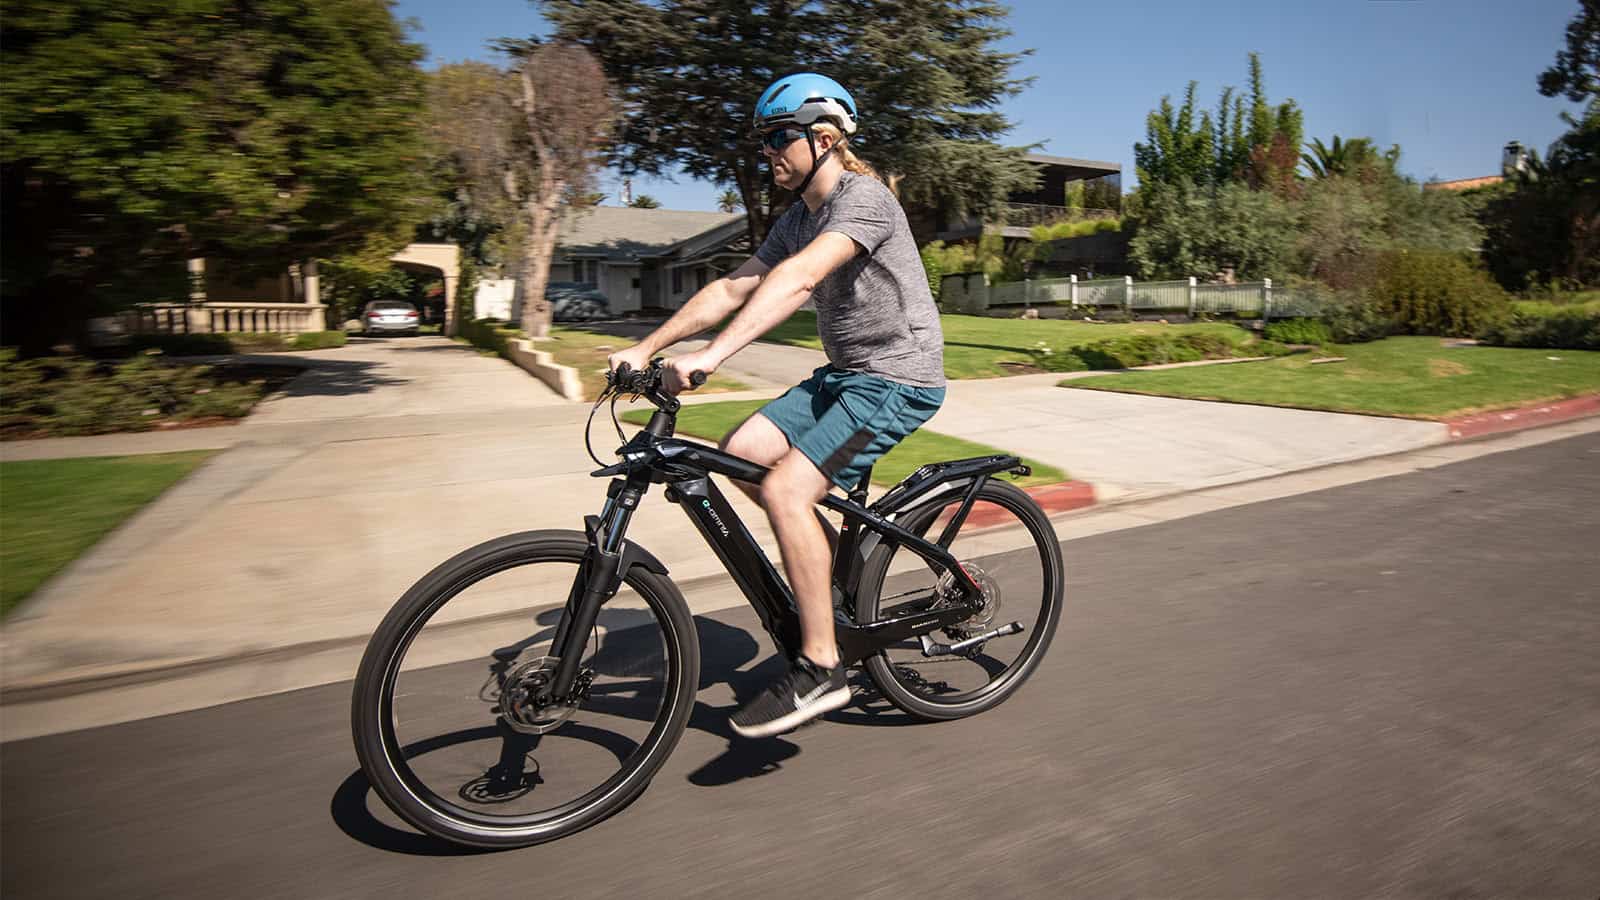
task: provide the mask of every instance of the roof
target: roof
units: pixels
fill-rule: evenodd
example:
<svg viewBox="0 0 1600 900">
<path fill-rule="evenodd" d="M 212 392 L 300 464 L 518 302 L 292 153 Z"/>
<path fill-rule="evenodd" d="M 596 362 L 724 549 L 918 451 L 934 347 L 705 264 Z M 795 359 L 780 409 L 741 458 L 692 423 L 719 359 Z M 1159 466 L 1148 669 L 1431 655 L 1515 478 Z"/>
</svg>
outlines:
<svg viewBox="0 0 1600 900">
<path fill-rule="evenodd" d="M 1427 189 L 1440 190 L 1453 190 L 1457 191 L 1483 187 L 1499 183 L 1505 179 L 1499 175 L 1428 183 L 1423 186 Z"/>
<path fill-rule="evenodd" d="M 562 226 L 556 245 L 565 256 L 593 256 L 616 261 L 633 261 L 645 256 L 654 256 L 678 244 L 730 223 L 745 221 L 742 213 L 729 213 L 600 206 L 569 214 Z"/>
<path fill-rule="evenodd" d="M 1028 162 L 1045 165 L 1058 166 L 1082 170 L 1090 170 L 1083 173 L 1090 178 L 1089 171 L 1098 170 L 1098 174 L 1116 174 L 1121 172 L 1122 168 L 1120 163 L 1072 158 L 1035 153 L 1027 153 L 1024 158 Z"/>
</svg>

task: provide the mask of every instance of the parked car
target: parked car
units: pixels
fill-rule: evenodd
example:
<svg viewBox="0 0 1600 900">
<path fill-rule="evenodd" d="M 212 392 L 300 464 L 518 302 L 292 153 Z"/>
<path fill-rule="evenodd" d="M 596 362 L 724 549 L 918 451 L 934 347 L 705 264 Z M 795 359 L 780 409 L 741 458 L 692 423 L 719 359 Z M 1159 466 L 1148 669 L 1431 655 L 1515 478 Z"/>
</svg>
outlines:
<svg viewBox="0 0 1600 900">
<path fill-rule="evenodd" d="M 401 332 L 417 335 L 420 322 L 419 314 L 415 306 L 408 302 L 388 300 L 369 302 L 365 307 L 361 318 L 364 333 L 371 334 Z"/>
<path fill-rule="evenodd" d="M 557 322 L 582 322 L 611 318 L 606 296 L 588 284 L 568 282 L 552 282 L 547 287 L 545 296 L 552 308 L 552 319 Z"/>
</svg>

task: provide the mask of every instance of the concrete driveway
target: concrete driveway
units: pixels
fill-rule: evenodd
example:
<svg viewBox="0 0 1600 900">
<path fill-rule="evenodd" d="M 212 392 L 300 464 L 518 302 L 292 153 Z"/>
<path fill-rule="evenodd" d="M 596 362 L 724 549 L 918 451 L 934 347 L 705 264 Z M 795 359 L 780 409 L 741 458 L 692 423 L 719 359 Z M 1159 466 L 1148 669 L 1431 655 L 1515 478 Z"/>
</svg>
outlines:
<svg viewBox="0 0 1600 900">
<path fill-rule="evenodd" d="M 480 354 L 475 348 L 433 334 L 410 337 L 352 337 L 345 347 L 299 355 L 311 368 L 278 395 L 262 404 L 247 420 L 248 427 L 321 420 L 488 411 L 562 405 L 565 401 L 542 382 L 504 360 Z"/>
</svg>

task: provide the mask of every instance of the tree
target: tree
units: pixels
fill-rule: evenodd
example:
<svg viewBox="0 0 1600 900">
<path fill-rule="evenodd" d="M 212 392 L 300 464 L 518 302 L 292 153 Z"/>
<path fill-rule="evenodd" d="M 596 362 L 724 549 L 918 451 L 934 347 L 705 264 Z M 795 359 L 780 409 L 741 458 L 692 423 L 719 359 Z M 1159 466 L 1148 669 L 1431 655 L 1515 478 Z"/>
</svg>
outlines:
<svg viewBox="0 0 1600 900">
<path fill-rule="evenodd" d="M 743 202 L 738 192 L 731 189 L 726 189 L 718 195 L 718 207 L 721 212 L 728 213 L 733 213 L 743 207 Z"/>
<path fill-rule="evenodd" d="M 1301 154 L 1301 158 L 1314 178 L 1320 179 L 1338 176 L 1352 176 L 1370 179 L 1376 177 L 1385 170 L 1393 172 L 1399 157 L 1399 145 L 1392 145 L 1390 150 L 1379 156 L 1370 138 L 1355 138 L 1343 143 L 1338 135 L 1334 135 L 1331 145 L 1326 145 L 1319 139 L 1314 139 L 1309 146 L 1313 152 Z"/>
<path fill-rule="evenodd" d="M 1195 101 L 1196 81 L 1188 84 L 1183 105 L 1175 110 L 1168 95 L 1163 97 L 1159 107 L 1147 116 L 1147 140 L 1133 147 L 1141 185 L 1157 182 L 1170 185 L 1186 182 L 1195 186 L 1220 185 L 1242 180 L 1259 189 L 1271 189 L 1284 196 L 1291 195 L 1303 127 L 1301 112 L 1292 99 L 1275 108 L 1269 106 L 1263 85 L 1259 55 L 1250 53 L 1251 105 L 1247 121 L 1243 98 L 1230 86 L 1223 88 L 1215 120 L 1208 112 L 1198 112 Z"/>
<path fill-rule="evenodd" d="M 850 89 L 861 110 L 861 129 L 852 144 L 898 188 L 902 203 L 997 213 L 1009 193 L 1035 185 L 1037 174 L 1023 159 L 1024 148 L 1003 148 L 993 143 L 1011 127 L 996 106 L 1026 83 L 1008 76 L 1021 55 L 997 51 L 992 45 L 1006 35 L 1004 7 L 988 0 L 880 0 L 867 9 L 857 0 L 690 0 L 670 4 L 636 0 L 546 0 L 543 6 L 558 36 L 586 44 L 601 60 L 622 94 L 625 117 L 614 161 L 626 172 L 660 174 L 674 163 L 693 176 L 729 185 L 739 193 L 753 239 L 762 239 L 783 192 L 775 191 L 752 130 L 751 112 L 761 91 L 779 76 L 808 68 L 831 75 Z"/>
<path fill-rule="evenodd" d="M 1566 30 L 1566 48 L 1558 52 L 1555 63 L 1539 76 L 1538 84 L 1541 94 L 1550 98 L 1561 94 L 1573 102 L 1591 101 L 1600 96 L 1600 0 L 1581 0 L 1579 13 L 1569 24 Z"/>
<path fill-rule="evenodd" d="M 594 175 L 615 123 L 615 101 L 598 61 L 582 47 L 566 43 L 524 45 L 523 54 L 510 70 L 477 63 L 462 64 L 447 78 L 436 81 L 441 102 L 435 137 L 439 153 L 456 173 L 459 194 L 469 198 L 477 214 L 489 221 L 505 223 L 509 257 L 515 261 L 522 304 L 521 328 L 533 338 L 548 334 L 551 310 L 545 296 L 553 250 L 565 210 L 592 205 Z"/>
<path fill-rule="evenodd" d="M 334 255 L 364 243 L 373 231 L 401 231 L 425 216 L 429 199 L 417 166 L 421 47 L 408 41 L 386 3 L 369 0 L 192 1 L 176 6 L 151 0 L 83 0 L 69 5 L 43 0 L 9 3 L 0 44 L 7 75 L 0 83 L 0 161 L 5 229 L 7 341 L 20 340 L 34 351 L 73 333 L 88 315 L 133 301 L 182 297 L 183 259 L 206 255 L 277 272 L 291 261 Z"/>
<path fill-rule="evenodd" d="M 644 209 L 656 209 L 660 207 L 660 203 L 657 199 L 650 195 L 644 194 L 640 194 L 629 203 L 629 207 Z"/>
<path fill-rule="evenodd" d="M 1570 129 L 1555 142 L 1545 160 L 1535 157 L 1526 172 L 1514 173 L 1502 190 L 1495 193 L 1481 211 L 1486 233 L 1484 249 L 1488 266 L 1502 286 L 1516 291 L 1552 280 L 1573 289 L 1600 283 L 1600 0 L 1582 0 L 1580 11 L 1567 26 L 1565 49 L 1558 51 L 1555 63 L 1537 77 L 1540 93 L 1588 103 L 1581 117 L 1561 113 Z"/>
<path fill-rule="evenodd" d="M 1196 185 L 1186 180 L 1174 184 L 1158 182 L 1139 188 L 1134 208 L 1138 224 L 1129 246 L 1129 259 L 1142 278 L 1210 278 L 1228 268 L 1239 278 L 1249 280 L 1286 275 L 1292 262 L 1296 227 L 1294 208 L 1286 201 L 1269 192 L 1252 190 L 1244 184 Z"/>
</svg>

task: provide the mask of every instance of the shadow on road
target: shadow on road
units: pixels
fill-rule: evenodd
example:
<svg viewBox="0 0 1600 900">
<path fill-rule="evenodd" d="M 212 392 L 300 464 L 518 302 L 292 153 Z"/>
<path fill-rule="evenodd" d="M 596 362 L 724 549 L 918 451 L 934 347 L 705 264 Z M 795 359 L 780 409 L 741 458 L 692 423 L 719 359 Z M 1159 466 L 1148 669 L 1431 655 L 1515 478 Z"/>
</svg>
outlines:
<svg viewBox="0 0 1600 900">
<path fill-rule="evenodd" d="M 736 699 L 728 706 L 713 706 L 697 699 L 686 727 L 723 739 L 726 749 L 691 772 L 686 780 L 700 787 L 718 787 L 773 773 L 802 751 L 798 745 L 780 737 L 753 740 L 740 737 L 731 730 L 730 715 L 784 673 L 786 662 L 781 656 L 770 656 L 746 669 L 766 648 L 752 633 L 706 616 L 694 617 L 701 654 L 699 690 L 726 683 Z M 371 783 L 359 769 L 338 785 L 329 810 L 336 825 L 350 837 L 375 848 L 412 855 L 443 856 L 493 851 L 462 847 L 388 824 L 373 815 L 370 806 Z M 519 767 L 538 740 L 486 721 L 482 727 L 448 733 L 407 744 L 403 753 L 408 759 L 452 746 L 499 737 L 505 744 L 501 765 L 483 774 L 481 789 L 512 794 L 539 782 L 537 770 L 527 773 Z M 825 719 L 842 724 L 884 726 L 914 725 L 917 721 L 889 705 L 862 674 L 853 683 L 857 700 L 851 707 L 828 714 Z M 646 628 L 618 630 L 589 664 L 597 671 L 623 674 L 634 647 L 629 632 L 641 637 Z M 572 721 L 558 729 L 561 734 L 606 748 L 621 761 L 635 748 L 630 740 Z M 561 610 L 547 610 L 535 619 L 547 628 L 522 642 L 530 645 L 548 639 Z M 596 695 L 608 713 L 634 717 L 627 704 Z M 639 707 L 637 717 L 646 720 L 655 713 L 649 703 Z"/>
<path fill-rule="evenodd" d="M 409 380 L 378 374 L 380 364 L 372 362 L 317 359 L 312 365 L 279 390 L 280 397 L 346 396 L 370 392 L 380 387 L 404 384 Z"/>
</svg>

